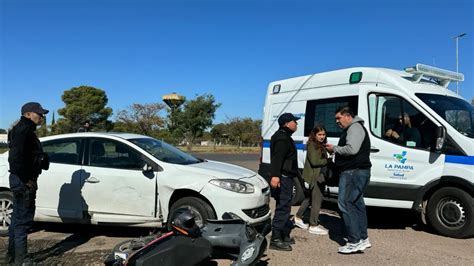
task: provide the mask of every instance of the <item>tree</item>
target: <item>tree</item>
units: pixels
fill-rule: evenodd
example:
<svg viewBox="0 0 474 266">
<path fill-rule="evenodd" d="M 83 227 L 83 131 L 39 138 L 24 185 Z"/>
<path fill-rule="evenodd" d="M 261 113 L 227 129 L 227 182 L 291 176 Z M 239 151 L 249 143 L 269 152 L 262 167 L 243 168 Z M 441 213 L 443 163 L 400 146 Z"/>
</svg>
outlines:
<svg viewBox="0 0 474 266">
<path fill-rule="evenodd" d="M 0 134 L 7 134 L 7 130 L 6 129 L 0 128 Z"/>
<path fill-rule="evenodd" d="M 82 125 L 88 119 L 91 123 L 93 128 L 100 130 L 109 130 L 111 127 L 111 122 L 107 120 L 112 113 L 112 109 L 106 106 L 108 102 L 108 98 L 103 90 L 88 86 L 82 86 L 78 87 L 74 87 L 63 92 L 62 99 L 65 104 L 65 108 L 58 109 L 58 114 L 63 117 L 56 120 L 55 133 L 65 133 L 76 132 Z"/>
<path fill-rule="evenodd" d="M 44 137 L 48 135 L 49 133 L 47 123 L 47 121 L 46 116 L 43 120 L 42 124 L 36 129 L 36 133 L 38 137 Z"/>
<path fill-rule="evenodd" d="M 183 137 L 189 150 L 191 150 L 194 142 L 197 137 L 202 135 L 204 130 L 211 126 L 217 109 L 221 104 L 215 102 L 214 95 L 206 94 L 195 97 L 197 98 L 185 102 L 182 109 L 180 108 L 173 111 L 170 115 L 170 123 L 175 128 L 170 128 L 171 131 L 178 134 Z"/>
<path fill-rule="evenodd" d="M 214 125 L 210 132 L 214 142 L 214 146 L 218 143 L 222 143 L 222 140 L 225 139 L 226 136 L 228 136 L 227 129 L 227 125 L 223 123 L 219 123 L 219 124 Z"/>
<path fill-rule="evenodd" d="M 164 126 L 164 120 L 158 113 L 164 109 L 164 104 L 155 103 L 145 104 L 139 104 L 135 103 L 128 107 L 128 109 L 119 111 L 117 115 L 117 121 L 113 129 L 117 131 L 122 131 L 136 133 L 156 137 L 158 134 L 158 130 Z"/>
<path fill-rule="evenodd" d="M 252 146 L 259 142 L 260 137 L 261 125 L 261 120 L 254 120 L 250 118 L 235 118 L 231 118 L 227 124 L 227 129 L 231 139 L 237 142 L 239 147 L 243 146 L 244 144 Z"/>
</svg>

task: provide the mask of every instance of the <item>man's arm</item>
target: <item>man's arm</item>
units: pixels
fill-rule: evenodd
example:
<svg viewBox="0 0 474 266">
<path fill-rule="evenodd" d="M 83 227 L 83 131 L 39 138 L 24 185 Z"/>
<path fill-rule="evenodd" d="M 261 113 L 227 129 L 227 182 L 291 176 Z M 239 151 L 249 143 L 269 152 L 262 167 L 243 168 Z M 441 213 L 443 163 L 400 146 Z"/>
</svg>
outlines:
<svg viewBox="0 0 474 266">
<path fill-rule="evenodd" d="M 17 128 L 11 135 L 9 141 L 9 156 L 10 170 L 14 170 L 12 171 L 21 178 L 25 178 L 24 152 L 24 149 L 26 137 L 26 128 Z"/>
<path fill-rule="evenodd" d="M 347 134 L 346 141 L 346 145 L 344 146 L 334 146 L 334 152 L 337 154 L 345 156 L 354 155 L 358 153 L 360 149 L 365 136 L 365 132 L 360 123 L 353 123 L 349 128 Z"/>
<path fill-rule="evenodd" d="M 274 150 L 270 152 L 272 153 L 270 169 L 270 184 L 271 188 L 275 189 L 279 187 L 280 187 L 281 170 L 285 159 L 285 155 L 286 155 L 289 149 L 288 145 L 285 141 L 281 140 L 276 140 L 275 144 L 273 147 Z"/>
<path fill-rule="evenodd" d="M 275 143 L 274 147 L 274 151 L 272 151 L 270 170 L 270 176 L 272 177 L 276 176 L 277 177 L 281 177 L 281 170 L 284 162 L 285 156 L 288 152 L 289 148 L 287 143 L 283 140 L 277 140 Z"/>
</svg>

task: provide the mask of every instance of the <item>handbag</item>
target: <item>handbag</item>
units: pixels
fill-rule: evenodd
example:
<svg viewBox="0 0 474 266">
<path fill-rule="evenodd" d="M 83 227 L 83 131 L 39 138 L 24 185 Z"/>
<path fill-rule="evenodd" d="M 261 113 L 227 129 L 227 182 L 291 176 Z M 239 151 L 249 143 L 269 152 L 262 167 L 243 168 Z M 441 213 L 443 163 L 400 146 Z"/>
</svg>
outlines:
<svg viewBox="0 0 474 266">
<path fill-rule="evenodd" d="M 291 205 L 294 206 L 299 206 L 305 200 L 307 192 L 304 186 L 304 180 L 299 176 L 294 176 L 293 179 L 293 184 Z"/>
</svg>

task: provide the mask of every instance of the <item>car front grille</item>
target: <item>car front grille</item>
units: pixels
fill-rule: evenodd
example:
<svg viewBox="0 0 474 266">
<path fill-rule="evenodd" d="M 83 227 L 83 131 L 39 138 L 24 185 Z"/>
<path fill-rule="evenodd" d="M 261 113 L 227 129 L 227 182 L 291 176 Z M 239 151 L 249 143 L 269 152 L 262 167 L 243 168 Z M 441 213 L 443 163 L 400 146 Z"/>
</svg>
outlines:
<svg viewBox="0 0 474 266">
<path fill-rule="evenodd" d="M 252 209 L 246 209 L 242 210 L 244 213 L 250 217 L 255 219 L 256 218 L 262 217 L 268 214 L 270 208 L 268 204 L 265 204 L 265 205 Z"/>
</svg>

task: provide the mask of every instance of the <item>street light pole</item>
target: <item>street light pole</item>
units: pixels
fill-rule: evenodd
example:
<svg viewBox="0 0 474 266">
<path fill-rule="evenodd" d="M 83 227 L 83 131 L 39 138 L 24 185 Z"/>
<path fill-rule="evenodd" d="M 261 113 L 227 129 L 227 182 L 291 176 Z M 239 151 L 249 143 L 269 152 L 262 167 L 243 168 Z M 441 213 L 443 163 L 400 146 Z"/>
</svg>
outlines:
<svg viewBox="0 0 474 266">
<path fill-rule="evenodd" d="M 453 37 L 456 41 L 456 72 L 459 73 L 459 69 L 458 64 L 459 60 L 458 59 L 458 46 L 459 38 L 460 38 L 466 35 L 466 33 L 463 33 L 458 35 L 454 37 Z M 459 81 L 457 81 L 456 84 L 457 84 L 456 87 L 456 93 L 459 94 Z"/>
</svg>

